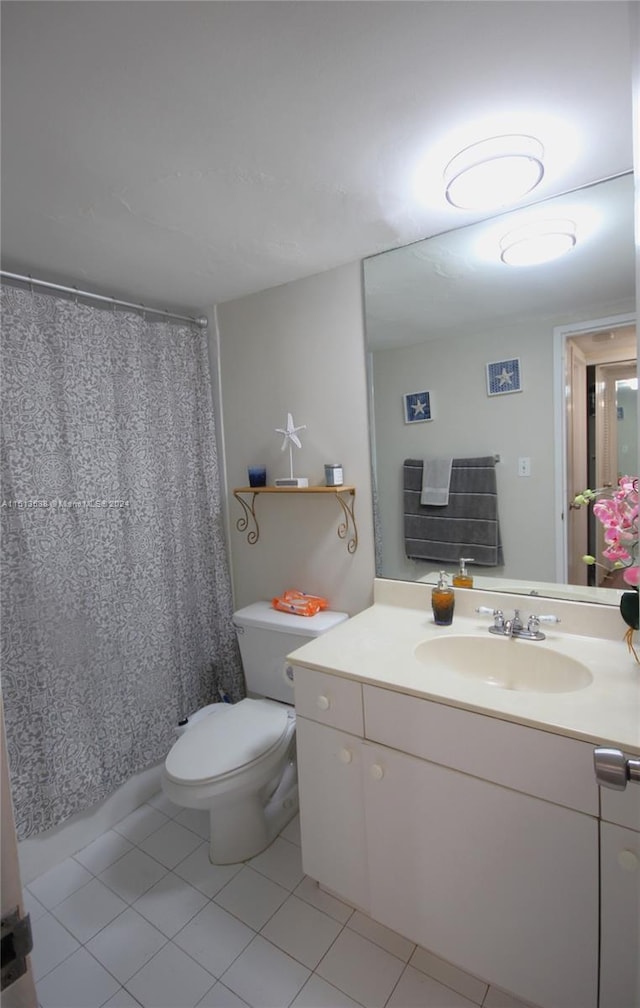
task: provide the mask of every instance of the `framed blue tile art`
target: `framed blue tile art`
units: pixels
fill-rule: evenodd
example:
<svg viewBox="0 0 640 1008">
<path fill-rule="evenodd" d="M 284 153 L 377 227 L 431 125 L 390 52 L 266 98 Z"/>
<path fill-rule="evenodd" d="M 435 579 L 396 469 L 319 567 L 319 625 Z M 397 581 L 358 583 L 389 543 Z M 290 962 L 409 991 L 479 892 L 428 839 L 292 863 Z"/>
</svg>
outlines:
<svg viewBox="0 0 640 1008">
<path fill-rule="evenodd" d="M 433 419 L 431 401 L 431 393 L 427 391 L 406 394 L 403 396 L 404 410 L 404 420 L 405 424 L 430 421 Z"/>
<path fill-rule="evenodd" d="M 520 359 L 512 358 L 486 364 L 487 394 L 491 396 L 508 394 L 522 391 Z"/>
</svg>

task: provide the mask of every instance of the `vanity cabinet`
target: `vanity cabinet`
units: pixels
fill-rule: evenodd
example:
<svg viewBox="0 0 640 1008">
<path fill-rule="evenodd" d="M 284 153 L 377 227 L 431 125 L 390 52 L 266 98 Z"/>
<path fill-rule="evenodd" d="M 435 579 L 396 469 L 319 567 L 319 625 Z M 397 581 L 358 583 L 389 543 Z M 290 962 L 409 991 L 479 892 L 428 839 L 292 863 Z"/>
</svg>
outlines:
<svg viewBox="0 0 640 1008">
<path fill-rule="evenodd" d="M 385 925 L 463 969 L 544 1008 L 597 1008 L 598 970 L 598 801 L 590 745 L 494 718 L 312 670 L 297 668 L 294 676 L 298 722 L 297 733 L 303 865 L 305 872 Z"/>
<path fill-rule="evenodd" d="M 358 738 L 303 718 L 297 717 L 297 739 L 301 834 L 304 872 L 353 906 L 369 913 L 368 875 L 365 828 L 363 774 L 364 748 Z"/>
<path fill-rule="evenodd" d="M 294 669 L 294 680 L 297 721 L 296 732 L 302 842 L 305 873 L 356 907 L 368 911 L 368 873 L 365 852 L 366 847 L 362 774 L 362 738 L 364 730 L 361 684 L 319 672 L 308 673 Z"/>
<path fill-rule="evenodd" d="M 631 783 L 623 792 L 601 788 L 602 821 L 600 827 L 601 962 L 600 973 L 600 1008 L 634 1008 L 640 1004 L 640 788 Z"/>
</svg>

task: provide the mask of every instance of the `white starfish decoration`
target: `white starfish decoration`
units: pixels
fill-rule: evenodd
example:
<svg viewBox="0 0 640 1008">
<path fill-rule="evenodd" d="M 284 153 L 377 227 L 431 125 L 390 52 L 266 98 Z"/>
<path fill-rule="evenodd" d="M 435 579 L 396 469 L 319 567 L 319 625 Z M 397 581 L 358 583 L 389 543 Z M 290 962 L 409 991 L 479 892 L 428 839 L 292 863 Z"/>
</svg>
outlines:
<svg viewBox="0 0 640 1008">
<path fill-rule="evenodd" d="M 426 407 L 426 402 L 419 399 L 414 403 L 413 408 L 415 416 L 421 415 L 425 415 Z"/>
<path fill-rule="evenodd" d="M 292 414 L 288 412 L 287 417 L 287 424 L 286 429 L 280 428 L 275 428 L 276 432 L 283 435 L 283 442 L 280 451 L 284 451 L 288 444 L 289 450 L 290 472 L 290 476 L 293 480 L 292 449 L 292 444 L 300 448 L 302 447 L 298 432 L 306 429 L 306 425 L 295 426 Z"/>
<path fill-rule="evenodd" d="M 513 375 L 513 371 L 507 371 L 506 367 L 503 367 L 502 371 L 498 377 L 499 381 L 499 386 L 502 387 L 512 384 Z"/>
</svg>

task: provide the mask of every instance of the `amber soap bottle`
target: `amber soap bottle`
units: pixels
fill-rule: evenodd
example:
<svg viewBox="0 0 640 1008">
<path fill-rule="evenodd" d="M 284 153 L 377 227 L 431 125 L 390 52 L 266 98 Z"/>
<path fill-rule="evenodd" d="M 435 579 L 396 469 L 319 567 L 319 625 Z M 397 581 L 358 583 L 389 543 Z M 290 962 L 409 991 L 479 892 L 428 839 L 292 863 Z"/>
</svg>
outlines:
<svg viewBox="0 0 640 1008">
<path fill-rule="evenodd" d="M 437 584 L 432 591 L 432 605 L 434 621 L 436 625 L 443 626 L 451 625 L 453 618 L 455 599 L 455 595 L 453 590 L 447 582 L 447 576 L 445 572 L 441 570 Z"/>
<path fill-rule="evenodd" d="M 452 586 L 459 588 L 473 588 L 473 576 L 467 571 L 466 563 L 473 563 L 473 558 L 460 558 L 459 565 L 459 571 L 452 577 Z"/>
</svg>

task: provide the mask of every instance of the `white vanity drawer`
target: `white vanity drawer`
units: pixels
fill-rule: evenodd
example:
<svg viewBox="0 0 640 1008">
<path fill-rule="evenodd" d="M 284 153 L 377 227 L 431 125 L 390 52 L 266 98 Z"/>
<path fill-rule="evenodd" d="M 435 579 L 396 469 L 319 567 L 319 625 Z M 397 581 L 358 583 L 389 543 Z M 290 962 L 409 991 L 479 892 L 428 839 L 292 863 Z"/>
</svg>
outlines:
<svg viewBox="0 0 640 1008">
<path fill-rule="evenodd" d="M 598 812 L 598 791 L 593 766 L 593 745 L 487 716 L 375 687 L 365 685 L 363 695 L 367 739 L 507 787 L 596 816 Z"/>
<path fill-rule="evenodd" d="M 298 714 L 312 720 L 362 737 L 364 728 L 361 684 L 352 680 L 347 680 L 327 673 L 294 666 L 294 684 L 295 706 Z"/>
</svg>

